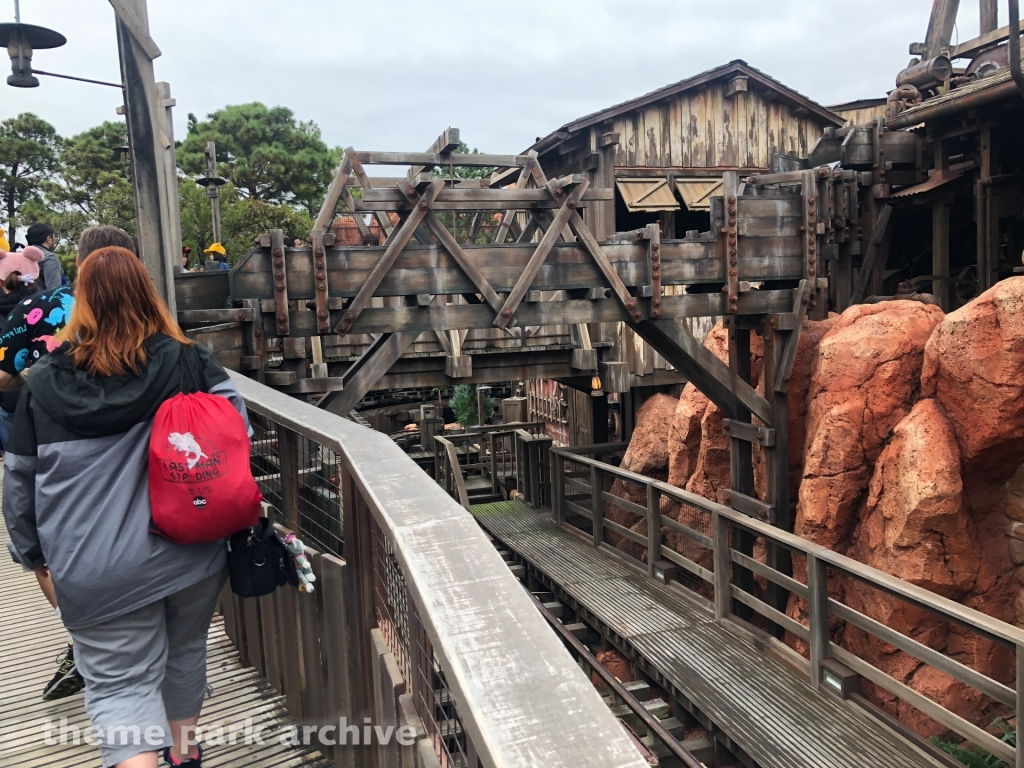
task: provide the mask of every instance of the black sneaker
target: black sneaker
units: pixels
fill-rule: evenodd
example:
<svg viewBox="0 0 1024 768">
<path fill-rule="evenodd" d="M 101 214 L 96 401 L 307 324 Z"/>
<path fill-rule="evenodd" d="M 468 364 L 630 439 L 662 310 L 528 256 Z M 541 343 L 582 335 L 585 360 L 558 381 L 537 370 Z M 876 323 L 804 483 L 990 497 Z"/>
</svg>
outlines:
<svg viewBox="0 0 1024 768">
<path fill-rule="evenodd" d="M 163 758 L 167 765 L 173 768 L 201 768 L 201 764 L 203 753 L 201 745 L 198 745 L 198 751 L 196 757 L 182 762 L 174 762 L 170 755 L 170 748 L 165 748 L 163 752 Z"/>
<path fill-rule="evenodd" d="M 85 682 L 77 670 L 73 652 L 73 645 L 69 644 L 66 651 L 57 658 L 58 670 L 44 690 L 42 697 L 44 701 L 51 701 L 67 697 L 78 693 L 85 688 Z"/>
</svg>

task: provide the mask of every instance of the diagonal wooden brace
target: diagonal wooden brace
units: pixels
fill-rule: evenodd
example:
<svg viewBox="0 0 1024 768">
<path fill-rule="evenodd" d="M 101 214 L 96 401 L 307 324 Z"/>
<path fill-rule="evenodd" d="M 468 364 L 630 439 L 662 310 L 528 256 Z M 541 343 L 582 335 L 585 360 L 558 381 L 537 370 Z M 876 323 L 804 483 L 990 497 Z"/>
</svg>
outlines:
<svg viewBox="0 0 1024 768">
<path fill-rule="evenodd" d="M 578 213 L 574 209 L 568 221 L 569 227 L 589 253 L 604 276 L 613 292 L 624 307 L 633 322 L 638 322 L 644 319 L 636 300 L 629 292 L 603 252 L 600 245 Z M 531 156 L 525 167 L 530 170 L 537 183 L 546 186 L 554 199 L 557 199 L 552 188 L 552 183 L 548 182 L 542 168 L 536 158 Z M 560 235 L 564 224 L 549 229 L 549 233 L 553 230 Z"/>
<path fill-rule="evenodd" d="M 735 373 L 703 345 L 677 321 L 672 319 L 664 319 L 654 321 L 646 320 L 636 323 L 629 323 L 630 327 L 649 344 L 713 402 L 723 410 L 728 418 L 736 419 L 741 409 L 748 410 L 768 427 L 774 427 L 773 411 L 765 398 Z"/>
<path fill-rule="evenodd" d="M 504 328 L 508 326 L 515 312 L 551 250 L 565 225 L 575 213 L 575 207 L 590 184 L 585 180 L 572 190 L 567 196 L 559 185 L 556 190 L 551 188 L 552 197 L 557 200 L 560 195 L 565 198 L 555 216 L 552 224 L 548 229 L 494 320 L 495 327 Z M 549 189 L 554 184 L 549 183 Z"/>
<path fill-rule="evenodd" d="M 588 251 L 607 281 L 614 294 L 625 308 L 633 322 L 643 321 L 643 315 L 635 298 L 631 295 L 612 265 L 603 252 L 600 245 L 580 216 L 578 212 L 573 211 L 568 223 L 580 242 Z"/>
<path fill-rule="evenodd" d="M 372 186 L 366 173 L 361 163 L 354 152 L 351 148 L 346 150 L 346 157 L 351 163 L 352 170 L 363 189 L 372 189 Z M 373 211 L 380 227 L 385 234 L 385 239 L 390 236 L 394 227 L 386 211 Z"/>
<path fill-rule="evenodd" d="M 329 229 L 332 220 L 339 200 L 342 196 L 344 189 L 351 179 L 350 175 L 352 168 L 349 153 L 355 150 L 350 147 L 345 150 L 345 156 L 335 173 L 313 228 L 325 230 Z"/>
<path fill-rule="evenodd" d="M 425 217 L 431 205 L 445 184 L 442 180 L 437 180 L 430 185 L 400 228 L 393 235 L 380 261 L 376 264 L 357 294 L 353 297 L 335 331 L 338 335 L 346 335 L 386 275 Z"/>
<path fill-rule="evenodd" d="M 795 293 L 793 314 L 794 320 L 793 328 L 785 342 L 773 384 L 775 391 L 781 393 L 787 393 L 792 370 L 795 360 L 803 322 L 810 298 L 812 281 L 802 279 Z"/>
<path fill-rule="evenodd" d="M 494 240 L 495 243 L 499 244 L 503 243 L 509 232 L 516 213 L 516 209 L 510 209 L 505 211 Z M 527 184 L 533 172 L 533 164 L 536 163 L 537 151 L 531 150 L 528 154 L 529 160 L 524 166 L 517 180 L 515 187 L 517 189 L 523 189 L 527 188 Z"/>
<path fill-rule="evenodd" d="M 433 231 L 441 245 L 451 254 L 489 306 L 497 313 L 501 310 L 501 300 L 479 268 L 470 259 L 463 249 L 433 211 L 428 210 L 424 218 L 425 224 Z M 403 179 L 398 182 L 398 188 L 415 207 L 420 202 L 420 197 L 411 181 Z"/>
</svg>

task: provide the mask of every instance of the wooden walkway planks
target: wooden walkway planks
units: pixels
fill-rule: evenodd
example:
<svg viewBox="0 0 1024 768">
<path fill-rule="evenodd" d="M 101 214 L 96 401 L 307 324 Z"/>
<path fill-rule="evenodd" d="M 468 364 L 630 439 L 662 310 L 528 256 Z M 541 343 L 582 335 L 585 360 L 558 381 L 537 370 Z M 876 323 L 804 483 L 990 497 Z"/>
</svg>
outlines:
<svg viewBox="0 0 1024 768">
<path fill-rule="evenodd" d="M 41 691 L 56 670 L 54 662 L 66 645 L 67 634 L 36 585 L 35 577 L 12 562 L 6 550 L 7 528 L 0 523 L 0 766 L 7 768 L 102 768 L 98 748 L 85 744 L 46 745 L 43 725 L 48 718 L 58 729 L 61 719 L 83 731 L 90 724 L 84 709 L 84 693 L 54 702 L 42 702 Z M 231 723 L 243 724 L 248 716 L 262 730 L 263 745 L 245 743 L 244 730 L 234 744 L 215 745 L 204 739 L 205 763 L 218 768 L 330 768 L 333 764 L 311 748 L 283 745 L 280 738 L 295 721 L 287 711 L 284 699 L 254 669 L 241 667 L 238 654 L 224 632 L 222 617 L 215 617 L 208 645 L 208 681 L 215 693 L 206 702 L 200 726 L 221 725 L 228 734 Z"/>
<path fill-rule="evenodd" d="M 936 764 L 859 717 L 828 696 L 819 693 L 779 663 L 718 625 L 709 612 L 659 585 L 613 555 L 597 550 L 520 501 L 476 505 L 470 510 L 494 537 L 560 585 L 569 595 L 603 621 L 710 717 L 722 730 L 763 767 L 774 768 L 913 768 Z"/>
</svg>

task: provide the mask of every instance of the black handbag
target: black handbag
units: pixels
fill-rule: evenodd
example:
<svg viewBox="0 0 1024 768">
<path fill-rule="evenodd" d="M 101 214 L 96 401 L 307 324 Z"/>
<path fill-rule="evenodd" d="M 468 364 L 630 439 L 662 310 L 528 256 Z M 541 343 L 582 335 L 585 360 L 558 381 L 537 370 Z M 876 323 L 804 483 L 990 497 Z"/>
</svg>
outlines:
<svg viewBox="0 0 1024 768">
<path fill-rule="evenodd" d="M 273 593 L 278 587 L 288 584 L 297 586 L 299 581 L 297 571 L 292 557 L 277 534 L 270 519 L 261 517 L 256 526 L 239 531 L 228 538 L 227 546 L 228 550 L 227 556 L 230 581 L 233 593 L 244 598 L 264 596 Z"/>
</svg>

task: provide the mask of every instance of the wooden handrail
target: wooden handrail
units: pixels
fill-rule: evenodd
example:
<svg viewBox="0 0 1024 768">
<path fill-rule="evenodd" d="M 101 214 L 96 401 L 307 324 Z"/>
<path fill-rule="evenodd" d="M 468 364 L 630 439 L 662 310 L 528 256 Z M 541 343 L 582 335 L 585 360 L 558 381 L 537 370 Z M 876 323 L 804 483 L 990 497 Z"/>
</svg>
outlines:
<svg viewBox="0 0 1024 768">
<path fill-rule="evenodd" d="M 933 702 L 923 703 L 923 697 L 913 690 L 870 665 L 830 642 L 828 620 L 833 614 L 1003 704 L 1024 713 L 1024 631 L 1006 623 L 725 506 L 666 483 L 580 454 L 600 455 L 622 449 L 624 443 L 552 449 L 552 475 L 563 485 L 552 493 L 555 518 L 563 525 L 566 507 L 592 518 L 595 546 L 616 551 L 603 540 L 606 529 L 648 548 L 647 571 L 653 576 L 662 557 L 713 584 L 716 620 L 730 618 L 734 599 L 810 642 L 810 682 L 816 687 L 823 685 L 822 662 L 833 657 L 953 730 L 1013 764 L 1015 751 L 991 736 L 969 722 Z M 828 569 L 832 569 L 1017 652 L 1017 691 L 828 597 Z M 809 627 L 804 627 L 769 604 L 739 589 L 729 579 L 730 563 L 752 571 L 807 600 L 809 607 Z M 806 557 L 808 578 L 806 585 L 729 547 L 730 528 L 737 528 Z M 660 532 L 664 527 L 712 550 L 714 568 L 711 572 L 678 552 L 663 547 Z M 661 514 L 659 499 L 663 496 L 707 513 L 713 538 Z M 647 487 L 647 507 L 603 491 L 603 475 Z M 609 503 L 646 517 L 648 532 L 647 538 L 603 517 Z M 564 477 L 564 462 L 590 467 L 590 484 Z M 590 516 L 582 505 L 565 500 L 564 485 L 591 495 Z"/>
</svg>

